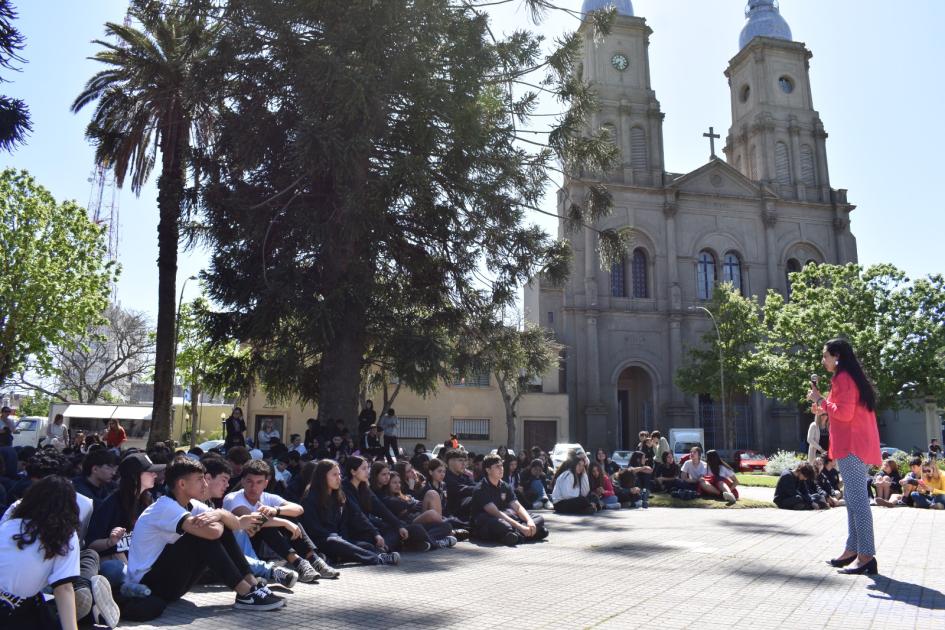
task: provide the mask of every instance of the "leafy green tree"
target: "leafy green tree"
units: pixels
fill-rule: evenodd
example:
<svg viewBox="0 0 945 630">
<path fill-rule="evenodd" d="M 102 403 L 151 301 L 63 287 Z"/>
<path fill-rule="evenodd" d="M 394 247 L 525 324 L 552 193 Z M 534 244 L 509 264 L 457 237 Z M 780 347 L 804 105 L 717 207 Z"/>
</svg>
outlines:
<svg viewBox="0 0 945 630">
<path fill-rule="evenodd" d="M 92 77 L 71 107 L 75 113 L 91 103 L 98 102 L 86 133 L 95 146 L 97 163 L 113 169 L 119 187 L 130 176 L 132 190 L 138 195 L 155 165 L 158 150 L 161 155 L 161 172 L 157 182 L 159 215 L 157 264 L 159 272 L 153 419 L 150 442 L 165 441 L 170 435 L 173 390 L 177 257 L 180 223 L 186 214 L 187 169 L 191 149 L 208 142 L 209 122 L 213 114 L 213 88 L 209 81 L 220 24 L 207 18 L 205 3 L 182 0 L 134 0 L 128 12 L 132 25 L 106 23 L 106 34 L 115 41 L 95 40 L 101 50 L 92 58 L 108 67 Z"/>
<path fill-rule="evenodd" d="M 517 408 L 522 396 L 528 392 L 530 384 L 547 373 L 557 363 L 561 345 L 556 342 L 551 331 L 539 326 L 521 326 L 500 323 L 481 326 L 478 332 L 478 341 L 475 361 L 488 369 L 495 378 L 505 408 L 507 432 L 507 448 L 513 448 L 516 437 Z"/>
<path fill-rule="evenodd" d="M 24 142 L 26 135 L 32 130 L 29 109 L 23 100 L 0 95 L 0 148 L 10 151 L 17 145 Z M 17 16 L 14 6 L 10 0 L 0 0 L 0 68 L 7 70 L 16 70 L 15 64 L 25 62 L 19 53 L 23 49 L 25 41 L 22 35 L 13 24 Z"/>
<path fill-rule="evenodd" d="M 607 134 L 589 129 L 595 99 L 580 73 L 581 38 L 569 33 L 546 52 L 542 36 L 526 29 L 498 39 L 486 11 L 495 1 L 404 0 L 290 3 L 267 0 L 244 0 L 226 5 L 224 49 L 231 58 L 218 66 L 228 87 L 225 110 L 214 125 L 215 141 L 201 160 L 204 236 L 213 247 L 212 265 L 207 277 L 209 296 L 227 311 L 214 320 L 215 339 L 241 339 L 253 348 L 249 371 L 272 395 L 317 401 L 322 417 L 354 418 L 365 364 L 375 358 L 419 364 L 422 383 L 435 383 L 449 339 L 441 330 L 463 331 L 499 305 L 512 303 L 519 285 L 540 272 L 560 281 L 568 272 L 569 247 L 527 222 L 565 163 L 569 173 L 610 170 L 618 153 Z M 570 206 L 568 216 L 576 225 L 608 214 L 613 206 L 605 187 L 590 185 L 590 197 Z M 540 93 L 558 99 L 564 109 L 545 135 L 526 132 Z M 536 17 L 557 7 L 544 0 L 524 0 Z M 600 241 L 607 259 L 617 236 L 605 232 Z M 597 28 L 604 30 L 612 12 L 592 16 Z"/>
<path fill-rule="evenodd" d="M 83 208 L 71 201 L 59 203 L 26 172 L 8 169 L 0 173 L 0 313 L 0 386 L 30 361 L 46 371 L 53 369 L 52 348 L 68 344 L 99 319 L 108 302 L 109 284 L 114 276 L 113 265 L 106 260 L 106 244 L 102 229 L 92 223 Z"/>
<path fill-rule="evenodd" d="M 912 282 L 900 269 L 888 264 L 869 266 L 850 265 L 809 265 L 791 276 L 791 297 L 788 302 L 776 292 L 769 292 L 764 308 L 767 337 L 760 347 L 763 363 L 759 373 L 758 386 L 766 395 L 785 401 L 802 401 L 809 387 L 808 375 L 823 372 L 820 363 L 823 344 L 831 338 L 841 336 L 850 341 L 866 371 L 876 385 L 879 409 L 921 404 L 927 397 L 945 404 L 945 367 L 937 358 L 945 347 L 945 279 L 939 274 Z"/>
<path fill-rule="evenodd" d="M 732 404 L 737 394 L 750 395 L 754 390 L 761 359 L 757 349 L 765 338 L 757 296 L 745 297 L 728 282 L 716 286 L 712 298 L 704 307 L 712 314 L 713 324 L 702 337 L 702 346 L 689 349 L 686 364 L 677 371 L 676 382 L 681 390 L 694 395 L 710 393 L 714 401 L 725 402 L 726 413 L 722 421 L 724 448 L 733 449 L 735 445 L 735 416 Z M 720 369 L 724 371 L 724 392 L 722 388 Z"/>
<path fill-rule="evenodd" d="M 42 393 L 37 392 L 21 398 L 18 406 L 17 413 L 20 416 L 33 416 L 48 417 L 52 403 L 52 399 L 48 396 Z"/>
<path fill-rule="evenodd" d="M 227 372 L 233 365 L 245 360 L 246 350 L 241 348 L 235 340 L 220 344 L 212 341 L 205 327 L 206 315 L 211 309 L 207 300 L 202 297 L 182 306 L 179 322 L 176 370 L 181 382 L 190 389 L 191 412 L 190 442 L 192 448 L 196 442 L 199 413 L 199 398 L 202 393 L 233 395 L 241 393 L 240 389 L 232 389 L 226 385 L 234 383 Z"/>
</svg>

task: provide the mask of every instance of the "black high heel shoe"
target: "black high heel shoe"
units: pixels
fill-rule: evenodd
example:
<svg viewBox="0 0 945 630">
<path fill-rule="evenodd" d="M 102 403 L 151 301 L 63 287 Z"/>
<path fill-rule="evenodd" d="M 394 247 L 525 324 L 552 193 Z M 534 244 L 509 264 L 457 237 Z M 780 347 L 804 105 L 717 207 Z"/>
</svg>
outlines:
<svg viewBox="0 0 945 630">
<path fill-rule="evenodd" d="M 841 568 L 846 566 L 850 564 L 858 557 L 854 555 L 844 559 L 831 559 L 826 561 L 826 563 L 833 567 Z"/>
<path fill-rule="evenodd" d="M 857 567 L 845 569 L 841 569 L 839 573 L 850 575 L 874 575 L 878 574 L 878 564 L 875 557 L 864 565 Z"/>
</svg>

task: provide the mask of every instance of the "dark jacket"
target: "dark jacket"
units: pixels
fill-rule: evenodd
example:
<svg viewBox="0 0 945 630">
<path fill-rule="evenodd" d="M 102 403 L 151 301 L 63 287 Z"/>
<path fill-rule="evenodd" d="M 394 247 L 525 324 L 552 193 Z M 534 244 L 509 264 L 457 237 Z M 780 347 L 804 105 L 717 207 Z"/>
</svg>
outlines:
<svg viewBox="0 0 945 630">
<path fill-rule="evenodd" d="M 358 490 L 349 480 L 345 480 L 342 484 L 342 488 L 346 495 L 349 503 L 357 506 L 369 519 L 377 529 L 399 529 L 405 526 L 372 490 L 368 489 L 371 496 L 370 506 L 366 506 L 362 504 Z"/>
<path fill-rule="evenodd" d="M 471 498 L 475 489 L 476 483 L 471 478 L 464 474 L 458 476 L 448 469 L 445 476 L 445 480 L 447 499 L 447 507 L 449 514 L 457 516 L 464 501 Z"/>
<path fill-rule="evenodd" d="M 304 509 L 301 519 L 304 530 L 317 544 L 321 544 L 331 536 L 335 535 L 349 541 L 358 540 L 372 540 L 380 534 L 355 503 L 348 501 L 342 506 L 333 501 L 331 505 L 327 507 L 318 504 L 316 493 L 312 492 L 303 499 L 301 503 Z"/>
<path fill-rule="evenodd" d="M 780 477 L 776 486 L 774 496 L 774 502 L 778 505 L 791 498 L 800 497 L 806 504 L 810 505 L 813 501 L 807 490 L 807 485 L 804 480 L 798 479 L 792 471 L 785 471 Z"/>
</svg>

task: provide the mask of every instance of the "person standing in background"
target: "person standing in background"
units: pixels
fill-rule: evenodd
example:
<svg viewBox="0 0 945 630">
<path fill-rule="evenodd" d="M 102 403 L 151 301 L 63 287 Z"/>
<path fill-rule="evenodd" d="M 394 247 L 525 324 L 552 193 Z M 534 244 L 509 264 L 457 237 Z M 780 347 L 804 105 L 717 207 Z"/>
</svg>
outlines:
<svg viewBox="0 0 945 630">
<path fill-rule="evenodd" d="M 224 448 L 227 450 L 234 446 L 246 446 L 245 438 L 246 424 L 243 416 L 243 410 L 239 407 L 234 407 L 229 417 L 224 421 L 225 439 Z"/>
<path fill-rule="evenodd" d="M 399 452 L 398 445 L 398 433 L 399 421 L 393 408 L 389 408 L 386 414 L 379 423 L 379 427 L 383 430 L 385 455 L 388 462 L 392 467 L 396 463 L 396 459 Z"/>
</svg>

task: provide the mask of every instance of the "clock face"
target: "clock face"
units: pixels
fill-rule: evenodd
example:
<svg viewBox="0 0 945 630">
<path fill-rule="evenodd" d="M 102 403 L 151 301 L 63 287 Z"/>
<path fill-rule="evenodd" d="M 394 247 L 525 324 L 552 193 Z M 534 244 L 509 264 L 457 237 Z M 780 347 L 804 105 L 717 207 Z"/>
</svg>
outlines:
<svg viewBox="0 0 945 630">
<path fill-rule="evenodd" d="M 623 71 L 627 69 L 629 65 L 629 60 L 627 56 L 621 53 L 616 53 L 612 58 L 611 62 L 614 68 L 619 71 Z"/>
</svg>

